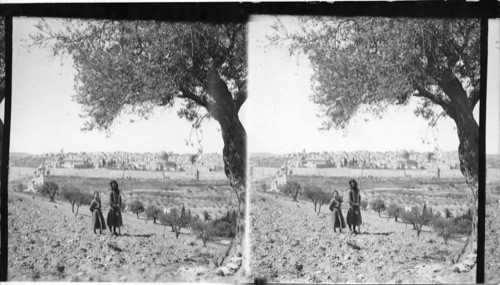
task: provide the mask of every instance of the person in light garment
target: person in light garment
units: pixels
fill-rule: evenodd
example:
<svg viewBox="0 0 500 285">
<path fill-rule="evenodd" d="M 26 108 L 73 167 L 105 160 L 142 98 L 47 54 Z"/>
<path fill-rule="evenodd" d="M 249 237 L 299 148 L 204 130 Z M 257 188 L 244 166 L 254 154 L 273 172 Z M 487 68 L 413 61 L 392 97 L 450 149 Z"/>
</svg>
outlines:
<svg viewBox="0 0 500 285">
<path fill-rule="evenodd" d="M 110 183 L 111 189 L 109 189 L 108 194 L 110 208 L 108 213 L 107 218 L 108 227 L 110 231 L 110 235 L 118 235 L 117 230 L 123 225 L 121 209 L 122 201 L 120 191 L 118 187 L 118 183 L 113 179 Z"/>
<path fill-rule="evenodd" d="M 357 186 L 357 182 L 353 179 L 349 180 L 350 188 L 348 193 L 349 201 L 348 199 L 349 207 L 347 214 L 347 222 L 349 229 L 351 233 L 357 234 L 356 227 L 357 225 L 359 229 L 359 227 L 362 223 L 361 210 L 360 212 L 361 197 L 360 192 Z"/>
<path fill-rule="evenodd" d="M 338 226 L 339 230 L 339 234 L 341 233 L 343 228 L 346 228 L 346 224 L 341 210 L 342 198 L 339 194 L 337 190 L 336 189 L 333 193 L 333 197 L 329 204 L 329 208 L 332 213 L 332 223 L 334 232 L 336 233 L 336 229 Z"/>
<path fill-rule="evenodd" d="M 92 213 L 92 223 L 91 223 L 94 233 L 97 234 L 96 229 L 100 230 L 99 231 L 99 234 L 102 234 L 102 230 L 106 230 L 106 223 L 104 217 L 102 213 L 101 206 L 102 206 L 98 191 L 94 191 L 94 198 L 91 202 L 90 206 L 90 210 Z"/>
</svg>

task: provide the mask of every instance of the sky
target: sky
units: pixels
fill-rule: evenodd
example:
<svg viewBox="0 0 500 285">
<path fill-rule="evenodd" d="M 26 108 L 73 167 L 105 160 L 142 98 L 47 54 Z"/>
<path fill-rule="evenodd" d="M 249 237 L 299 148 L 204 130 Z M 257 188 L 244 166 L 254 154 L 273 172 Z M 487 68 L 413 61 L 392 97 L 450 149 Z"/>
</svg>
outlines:
<svg viewBox="0 0 500 285">
<path fill-rule="evenodd" d="M 279 49 L 264 46 L 265 37 L 273 32 L 270 26 L 275 18 L 270 16 L 255 16 L 250 19 L 249 46 L 249 88 L 251 96 L 245 106 L 248 116 L 252 118 L 246 125 L 249 139 L 249 148 L 251 152 L 284 153 L 302 151 L 346 151 L 365 150 L 372 151 L 411 150 L 423 152 L 438 149 L 445 151 L 457 151 L 459 143 L 455 125 L 451 118 L 441 118 L 436 128 L 430 128 L 427 121 L 414 115 L 413 110 L 418 100 L 414 100 L 407 106 L 389 108 L 383 119 L 372 119 L 365 123 L 366 116 L 357 115 L 345 131 L 319 131 L 322 119 L 318 117 L 318 107 L 308 98 L 312 95 L 310 77 L 312 72 L 305 57 L 290 56 L 287 48 Z M 491 93 L 496 101 L 488 108 L 498 110 L 498 84 Z M 288 29 L 294 29 L 290 17 L 281 17 Z M 498 146 L 498 134 L 495 138 L 488 135 L 488 144 Z M 490 134 L 498 133 L 498 114 L 495 126 L 488 126 Z M 479 104 L 474 113 L 478 121 Z M 498 63 L 494 72 L 498 75 Z M 488 80 L 493 84 L 499 82 L 495 80 Z M 491 147 L 487 149 L 491 152 L 495 149 Z M 259 117 L 252 115 L 259 113 Z"/>
<path fill-rule="evenodd" d="M 58 152 L 63 148 L 65 152 L 94 151 L 100 151 L 157 152 L 162 150 L 180 153 L 197 153 L 199 146 L 194 132 L 192 138 L 193 146 L 185 144 L 191 133 L 191 124 L 183 119 L 179 119 L 176 112 L 176 107 L 170 109 L 162 108 L 157 109 L 154 116 L 147 121 L 132 123 L 125 117 L 119 118 L 114 124 L 110 135 L 100 131 L 85 132 L 79 131 L 83 126 L 84 120 L 80 118 L 81 107 L 70 98 L 75 92 L 73 88 L 73 79 L 75 72 L 70 58 L 64 61 L 61 66 L 61 59 L 52 57 L 49 50 L 34 47 L 28 48 L 22 41 L 35 31 L 34 26 L 39 19 L 33 18 L 13 18 L 13 69 L 11 141 L 10 148 L 12 152 L 44 153 L 49 152 Z M 221 134 L 218 128 L 218 123 L 212 120 L 203 124 L 203 140 L 201 144 L 205 153 L 222 153 L 223 143 Z"/>
<path fill-rule="evenodd" d="M 454 122 L 448 118 L 441 118 L 436 129 L 430 128 L 424 119 L 415 117 L 413 110 L 416 102 L 411 102 L 409 106 L 390 108 L 383 119 L 372 119 L 366 123 L 362 116 L 356 117 L 345 131 L 318 131 L 322 119 L 317 117 L 318 107 L 308 98 L 312 93 L 310 86 L 311 71 L 306 58 L 291 57 L 287 50 L 262 47 L 262 42 L 270 31 L 270 25 L 275 18 L 269 17 L 253 17 L 249 25 L 249 98 L 240 110 L 240 117 L 247 131 L 250 152 L 283 153 L 303 151 L 341 151 L 367 150 L 374 151 L 399 150 L 432 151 L 437 148 L 447 151 L 457 151 L 458 139 Z M 185 144 L 191 133 L 191 124 L 177 117 L 176 109 L 158 108 L 155 115 L 147 121 L 132 123 L 125 117 L 120 118 L 113 124 L 111 135 L 99 131 L 85 132 L 80 131 L 84 121 L 79 116 L 82 108 L 72 100 L 74 71 L 70 58 L 63 62 L 51 56 L 50 51 L 28 46 L 23 43 L 34 30 L 35 18 L 13 18 L 13 67 L 11 151 L 18 152 L 39 153 L 65 151 L 107 151 L 156 152 L 162 150 L 184 153 L 196 153 L 199 147 L 194 138 L 193 146 Z M 488 74 L 487 153 L 500 153 L 498 109 L 500 109 L 498 71 L 500 59 L 498 20 L 491 20 Z M 213 120 L 203 125 L 202 147 L 205 153 L 215 152 L 221 153 L 223 146 L 222 137 L 217 123 Z"/>
</svg>

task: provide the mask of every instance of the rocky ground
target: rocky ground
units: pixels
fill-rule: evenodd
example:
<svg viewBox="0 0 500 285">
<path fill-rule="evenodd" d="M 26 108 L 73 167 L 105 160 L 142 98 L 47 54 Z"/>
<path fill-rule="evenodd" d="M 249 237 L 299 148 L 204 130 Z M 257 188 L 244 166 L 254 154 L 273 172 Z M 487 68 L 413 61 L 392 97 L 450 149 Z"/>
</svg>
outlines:
<svg viewBox="0 0 500 285">
<path fill-rule="evenodd" d="M 90 226 L 91 215 L 88 206 L 83 206 L 77 216 L 72 213 L 70 204 L 64 201 L 48 202 L 48 198 L 12 192 L 9 195 L 9 253 L 8 280 L 13 281 L 148 281 L 173 281 L 234 283 L 238 276 L 229 276 L 241 263 L 241 258 L 235 258 L 229 262 L 226 258 L 225 265 L 217 268 L 228 248 L 228 241 L 218 241 L 203 247 L 201 242 L 186 229 L 177 239 L 168 226 L 165 231 L 163 226 L 140 220 L 133 214 L 123 213 L 124 225 L 121 231 L 122 235 L 117 237 L 109 236 L 107 230 L 101 235 L 95 235 Z"/>
<path fill-rule="evenodd" d="M 349 283 L 353 282 L 370 283 L 475 283 L 475 253 L 463 258 L 460 263 L 453 265 L 450 257 L 460 249 L 464 243 L 461 239 L 449 241 L 447 245 L 427 227 L 418 238 L 410 226 L 381 217 L 375 212 L 363 212 L 362 234 L 350 235 L 346 229 L 340 234 L 334 234 L 332 229 L 329 210 L 324 206 L 320 215 L 316 215 L 312 203 L 303 201 L 293 202 L 290 197 L 267 193 L 253 192 L 250 211 L 251 223 L 251 256 L 250 263 L 253 278 L 264 278 L 268 281 L 279 282 Z"/>
<path fill-rule="evenodd" d="M 500 243 L 500 203 L 497 201 L 500 201 L 500 197 L 495 196 L 491 203 L 486 206 L 485 229 L 485 282 L 489 283 L 500 284 L 500 247 L 498 246 Z"/>
</svg>

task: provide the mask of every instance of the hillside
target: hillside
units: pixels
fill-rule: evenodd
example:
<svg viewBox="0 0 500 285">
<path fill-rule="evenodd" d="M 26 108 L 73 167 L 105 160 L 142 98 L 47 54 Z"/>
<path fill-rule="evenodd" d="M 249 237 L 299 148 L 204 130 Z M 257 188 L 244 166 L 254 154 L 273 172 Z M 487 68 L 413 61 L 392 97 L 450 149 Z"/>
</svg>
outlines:
<svg viewBox="0 0 500 285">
<path fill-rule="evenodd" d="M 473 283 L 475 279 L 475 255 L 466 256 L 471 267 L 465 268 L 460 264 L 465 272 L 460 274 L 457 267 L 451 263 L 450 256 L 463 246 L 461 239 L 449 241 L 448 246 L 429 229 L 425 227 L 420 237 L 416 238 L 416 232 L 406 224 L 382 217 L 373 212 L 363 211 L 362 235 L 349 235 L 346 228 L 342 234 L 334 234 L 330 222 L 330 212 L 324 206 L 320 215 L 316 215 L 312 203 L 304 201 L 295 202 L 289 197 L 267 193 L 253 192 L 251 203 L 251 237 L 252 243 L 250 264 L 254 278 L 264 278 L 268 281 L 277 282 L 351 283 L 355 282 L 374 283 Z"/>
<path fill-rule="evenodd" d="M 9 198 L 9 250 L 8 281 L 132 281 L 136 282 L 153 281 L 227 282 L 232 283 L 239 277 L 231 276 L 218 276 L 219 271 L 215 264 L 220 263 L 228 248 L 229 241 L 218 239 L 204 247 L 189 230 L 183 229 L 178 240 L 170 229 L 150 221 L 146 223 L 145 218 L 137 219 L 135 214 L 123 213 L 124 225 L 121 231 L 122 236 L 115 237 L 107 235 L 107 230 L 101 235 L 94 234 L 90 226 L 91 217 L 88 206 L 82 206 L 77 217 L 72 213 L 70 204 L 64 201 L 48 202 L 47 198 L 21 193 L 11 192 Z M 238 263 L 242 260 L 232 260 L 233 263 Z M 106 216 L 107 209 L 103 210 Z"/>
</svg>

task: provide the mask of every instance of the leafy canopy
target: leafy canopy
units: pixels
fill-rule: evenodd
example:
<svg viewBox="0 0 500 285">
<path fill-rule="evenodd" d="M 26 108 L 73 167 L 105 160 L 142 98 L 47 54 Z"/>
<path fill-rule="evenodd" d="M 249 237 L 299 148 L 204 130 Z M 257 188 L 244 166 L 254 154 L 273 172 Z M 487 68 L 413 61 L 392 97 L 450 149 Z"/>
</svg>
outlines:
<svg viewBox="0 0 500 285">
<path fill-rule="evenodd" d="M 348 18 L 304 17 L 297 20 L 298 29 L 291 31 L 279 20 L 274 25 L 275 33 L 269 37 L 270 43 L 277 46 L 287 45 L 292 53 L 302 53 L 308 56 L 313 72 L 313 101 L 320 105 L 320 111 L 324 119 L 322 129 L 344 129 L 352 118 L 360 111 L 370 113 L 381 117 L 389 105 L 405 104 L 411 96 L 423 97 L 419 106 L 414 113 L 430 120 L 433 125 L 439 116 L 452 113 L 448 106 L 455 103 L 460 96 L 464 97 L 468 105 L 466 109 L 472 111 L 479 99 L 479 75 L 480 23 L 478 19 L 414 19 L 392 18 L 368 18 L 364 17 Z M 446 112 L 438 114 L 432 105 L 440 105 Z"/>
<path fill-rule="evenodd" d="M 52 49 L 53 55 L 71 55 L 76 71 L 74 100 L 83 105 L 83 116 L 86 120 L 84 130 L 108 130 L 116 117 L 123 113 L 137 115 L 146 120 L 156 106 L 173 106 L 175 97 L 183 99 L 183 104 L 177 115 L 195 123 L 193 127 L 198 127 L 202 119 L 210 115 L 201 113 L 200 107 L 204 107 L 209 111 L 217 101 L 207 92 L 210 71 L 216 71 L 228 88 L 238 109 L 246 98 L 246 74 L 247 76 L 245 24 L 176 23 L 151 21 L 84 20 L 72 19 L 61 21 L 64 28 L 57 30 L 52 28 L 44 19 L 37 24 L 38 32 L 30 37 L 33 45 Z"/>
</svg>

